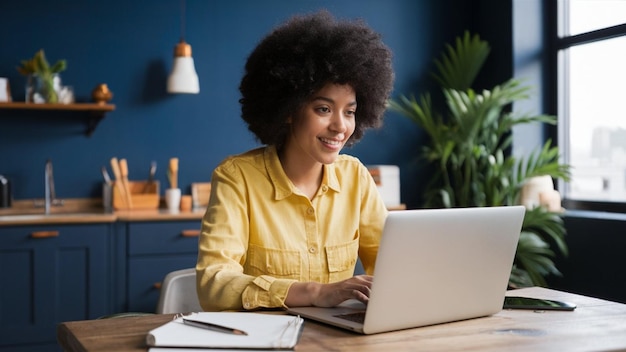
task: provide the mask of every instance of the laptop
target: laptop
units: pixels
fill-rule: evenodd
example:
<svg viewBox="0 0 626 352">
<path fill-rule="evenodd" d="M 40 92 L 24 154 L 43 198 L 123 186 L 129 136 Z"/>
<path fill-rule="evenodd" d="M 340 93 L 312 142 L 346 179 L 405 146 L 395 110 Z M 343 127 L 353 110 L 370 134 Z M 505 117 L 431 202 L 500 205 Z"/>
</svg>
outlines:
<svg viewBox="0 0 626 352">
<path fill-rule="evenodd" d="M 450 322 L 492 315 L 501 311 L 521 230 L 525 210 L 524 206 L 504 206 L 500 207 L 484 207 L 390 211 L 386 220 L 377 256 L 373 283 L 368 305 L 351 299 L 333 308 L 311 307 L 296 307 L 287 309 L 288 313 L 325 323 L 364 334 L 371 334 Z M 363 322 L 353 321 L 354 316 L 364 318 Z"/>
</svg>

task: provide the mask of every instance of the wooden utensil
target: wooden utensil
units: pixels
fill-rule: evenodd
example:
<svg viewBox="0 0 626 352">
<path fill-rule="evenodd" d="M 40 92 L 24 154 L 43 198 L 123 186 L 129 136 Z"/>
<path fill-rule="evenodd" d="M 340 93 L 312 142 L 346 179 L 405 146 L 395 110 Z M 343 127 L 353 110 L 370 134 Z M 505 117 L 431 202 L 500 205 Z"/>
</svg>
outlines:
<svg viewBox="0 0 626 352">
<path fill-rule="evenodd" d="M 123 185 L 124 189 L 125 187 L 125 192 L 126 202 L 129 208 L 132 208 L 132 201 L 131 192 L 128 179 L 128 169 L 127 160 L 125 159 L 120 159 L 119 161 L 119 165 L 120 173 Z"/>
<path fill-rule="evenodd" d="M 110 162 L 113 174 L 115 179 L 114 188 L 117 188 L 119 192 L 122 196 L 126 205 L 126 207 L 130 207 L 128 203 L 127 204 L 126 190 L 123 184 L 122 179 L 120 167 L 120 165 L 117 158 L 113 157 Z"/>
<path fill-rule="evenodd" d="M 170 188 L 178 188 L 178 170 L 179 162 L 178 158 L 171 158 L 169 162 L 169 166 L 168 173 L 170 181 Z"/>
</svg>

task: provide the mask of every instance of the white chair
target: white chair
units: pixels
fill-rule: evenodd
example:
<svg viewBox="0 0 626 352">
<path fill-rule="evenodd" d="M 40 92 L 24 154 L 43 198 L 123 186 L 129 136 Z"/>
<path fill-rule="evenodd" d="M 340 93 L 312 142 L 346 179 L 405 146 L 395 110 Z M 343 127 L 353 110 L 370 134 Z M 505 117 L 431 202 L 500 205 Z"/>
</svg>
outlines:
<svg viewBox="0 0 626 352">
<path fill-rule="evenodd" d="M 195 268 L 190 268 L 171 272 L 166 275 L 162 285 L 156 313 L 161 314 L 177 313 L 198 312 L 202 311 L 197 297 L 196 288 L 196 275 Z"/>
</svg>

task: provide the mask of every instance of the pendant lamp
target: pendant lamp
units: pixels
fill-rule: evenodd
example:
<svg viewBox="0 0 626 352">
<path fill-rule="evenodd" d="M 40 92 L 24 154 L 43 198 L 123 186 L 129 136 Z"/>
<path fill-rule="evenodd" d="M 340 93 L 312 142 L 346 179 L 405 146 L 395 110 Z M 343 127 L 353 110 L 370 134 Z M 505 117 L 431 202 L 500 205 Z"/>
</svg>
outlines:
<svg viewBox="0 0 626 352">
<path fill-rule="evenodd" d="M 167 89 L 168 93 L 182 93 L 195 94 L 199 93 L 199 80 L 195 69 L 191 46 L 184 41 L 185 17 L 185 0 L 181 0 L 181 37 L 180 42 L 174 47 L 174 61 L 172 69 L 167 82 Z"/>
</svg>

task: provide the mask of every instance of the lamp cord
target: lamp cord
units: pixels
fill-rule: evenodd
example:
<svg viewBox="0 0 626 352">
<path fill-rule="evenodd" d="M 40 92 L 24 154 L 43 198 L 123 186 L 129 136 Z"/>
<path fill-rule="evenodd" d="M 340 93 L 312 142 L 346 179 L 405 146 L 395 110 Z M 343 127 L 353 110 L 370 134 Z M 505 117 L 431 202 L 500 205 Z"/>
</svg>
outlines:
<svg viewBox="0 0 626 352">
<path fill-rule="evenodd" d="M 186 4 L 185 0 L 181 0 L 181 41 L 184 41 L 185 37 L 185 22 Z"/>
</svg>

